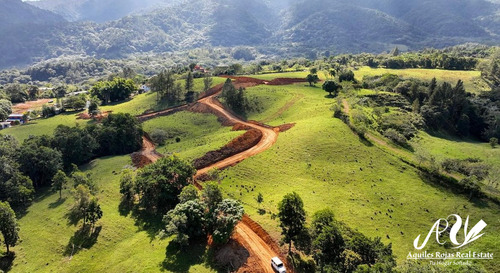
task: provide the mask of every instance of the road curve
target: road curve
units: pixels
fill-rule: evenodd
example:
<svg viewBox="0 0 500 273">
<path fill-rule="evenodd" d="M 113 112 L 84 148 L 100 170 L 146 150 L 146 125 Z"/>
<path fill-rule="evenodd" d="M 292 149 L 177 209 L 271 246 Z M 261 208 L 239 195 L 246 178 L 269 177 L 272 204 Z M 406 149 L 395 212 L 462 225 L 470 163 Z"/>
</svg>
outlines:
<svg viewBox="0 0 500 273">
<path fill-rule="evenodd" d="M 209 96 L 198 100 L 198 102 L 207 106 L 218 112 L 229 120 L 235 123 L 240 123 L 244 125 L 258 130 L 262 132 L 262 139 L 256 145 L 249 149 L 218 162 L 205 168 L 198 170 L 195 177 L 202 175 L 214 168 L 222 169 L 236 164 L 252 156 L 254 156 L 270 148 L 277 140 L 279 130 L 266 127 L 244 121 L 234 115 L 222 107 L 217 102 L 216 97 L 221 90 Z M 274 272 L 270 265 L 271 257 L 282 256 L 277 252 L 272 249 L 280 249 L 276 244 L 274 247 L 267 243 L 247 224 L 241 220 L 236 227 L 232 238 L 238 242 L 246 248 L 250 255 L 247 261 L 253 260 L 258 262 L 245 265 L 237 272 L 272 273 Z M 148 138 L 143 137 L 143 148 L 140 152 L 153 162 L 162 157 L 155 150 L 155 146 Z M 146 119 L 158 117 L 158 113 L 150 113 L 141 117 Z M 179 110 L 175 109 L 162 111 L 161 114 Z M 290 267 L 287 272 L 293 272 Z M 218 88 L 222 89 L 222 85 Z"/>
<path fill-rule="evenodd" d="M 278 132 L 277 130 L 265 127 L 244 121 L 235 116 L 220 106 L 216 102 L 215 95 L 202 99 L 198 102 L 208 106 L 215 110 L 226 117 L 226 118 L 235 123 L 239 123 L 244 125 L 258 130 L 262 132 L 262 138 L 258 144 L 247 150 L 235 155 L 218 162 L 214 164 L 199 170 L 196 175 L 197 176 L 207 173 L 210 169 L 216 168 L 221 169 L 238 163 L 245 159 L 258 154 L 270 148 L 276 141 L 278 137 Z"/>
</svg>

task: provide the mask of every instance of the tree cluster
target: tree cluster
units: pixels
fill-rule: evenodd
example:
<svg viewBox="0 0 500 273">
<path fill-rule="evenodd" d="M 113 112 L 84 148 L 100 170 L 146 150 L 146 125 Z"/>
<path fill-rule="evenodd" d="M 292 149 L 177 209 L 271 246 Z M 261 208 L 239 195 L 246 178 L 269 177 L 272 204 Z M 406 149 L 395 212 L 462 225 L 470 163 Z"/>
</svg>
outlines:
<svg viewBox="0 0 500 273">
<path fill-rule="evenodd" d="M 97 156 L 101 156 L 121 154 L 127 154 L 137 150 L 142 146 L 142 127 L 135 118 L 128 114 L 113 114 L 105 118 L 101 124 L 95 124 L 84 127 L 70 127 L 61 125 L 56 128 L 53 136 L 32 136 L 25 140 L 21 146 L 13 137 L 0 135 L 0 156 L 1 160 L 0 177 L 0 201 L 7 201 L 16 206 L 24 206 L 29 204 L 33 197 L 34 189 L 61 183 L 61 170 L 71 171 L 74 165 L 80 165 L 88 162 Z M 74 178 L 80 184 L 87 184 L 84 179 Z M 55 187 L 60 190 L 61 186 Z"/>
<path fill-rule="evenodd" d="M 235 112 L 239 114 L 243 114 L 244 115 L 246 111 L 250 110 L 249 102 L 245 92 L 245 89 L 243 88 L 236 89 L 231 80 L 232 79 L 227 79 L 222 89 L 221 95 L 220 95 L 226 105 Z"/>
<path fill-rule="evenodd" d="M 370 269 L 373 272 L 390 272 L 392 268 L 396 265 L 390 244 L 386 246 L 382 243 L 380 238 L 370 239 L 359 232 L 351 229 L 341 222 L 335 219 L 333 212 L 329 209 L 319 210 L 313 216 L 309 228 L 306 224 L 305 213 L 302 200 L 297 193 L 286 194 L 278 206 L 279 212 L 280 225 L 282 229 L 283 241 L 289 244 L 289 252 L 293 251 L 291 246 L 294 242 L 297 250 L 303 251 L 305 255 L 311 255 L 315 262 L 313 266 L 322 272 L 353 272 L 357 270 L 363 272 Z M 314 267 L 308 269 L 314 271 Z"/>
<path fill-rule="evenodd" d="M 192 185 L 195 169 L 188 163 L 175 156 L 162 158 L 138 171 L 136 175 L 128 170 L 123 173 L 120 182 L 120 192 L 125 200 L 150 213 L 157 214 L 164 214 L 163 221 L 165 225 L 165 235 L 170 236 L 175 235 L 175 241 L 182 246 L 188 245 L 190 241 L 206 238 L 208 234 L 212 235 L 213 241 L 218 244 L 223 244 L 228 241 L 236 225 L 241 219 L 244 213 L 243 208 L 238 202 L 230 199 L 223 199 L 221 190 L 216 183 L 206 183 L 201 193 Z"/>
<path fill-rule="evenodd" d="M 95 96 L 101 100 L 105 104 L 112 102 L 122 101 L 129 98 L 131 94 L 138 90 L 133 80 L 116 77 L 113 80 L 109 81 L 104 81 L 98 82 L 91 88 L 90 92 L 92 96 Z"/>
<path fill-rule="evenodd" d="M 148 80 L 152 91 L 157 93 L 157 100 L 165 100 L 170 103 L 176 103 L 182 100 L 183 89 L 180 83 L 176 83 L 174 76 L 174 71 L 164 71 Z M 186 88 L 193 88 L 192 76 L 190 80 L 188 76 Z"/>
</svg>

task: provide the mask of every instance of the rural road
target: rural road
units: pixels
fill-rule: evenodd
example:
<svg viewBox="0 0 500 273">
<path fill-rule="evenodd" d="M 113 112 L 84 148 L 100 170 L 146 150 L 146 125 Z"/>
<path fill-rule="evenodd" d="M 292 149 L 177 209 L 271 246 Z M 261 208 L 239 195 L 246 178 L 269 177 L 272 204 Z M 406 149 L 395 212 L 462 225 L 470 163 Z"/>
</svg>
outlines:
<svg viewBox="0 0 500 273">
<path fill-rule="evenodd" d="M 276 141 L 278 137 L 278 130 L 258 125 L 244 121 L 229 112 L 218 104 L 215 97 L 219 94 L 221 90 L 207 97 L 201 99 L 197 102 L 207 106 L 218 112 L 229 120 L 235 123 L 240 123 L 244 125 L 262 131 L 262 138 L 258 144 L 249 149 L 225 159 L 205 168 L 198 170 L 195 177 L 202 175 L 214 168 L 220 169 L 235 165 L 245 159 L 258 154 L 270 148 Z M 267 243 L 247 224 L 241 221 L 236 227 L 232 238 L 245 247 L 249 253 L 249 257 L 247 261 L 259 261 L 244 265 L 238 272 L 255 273 L 274 273 L 270 263 L 271 258 L 278 256 L 285 261 L 281 255 L 272 249 L 280 249 L 277 245 L 272 246 Z M 162 157 L 155 151 L 155 146 L 149 138 L 143 137 L 143 148 L 140 153 L 154 162 Z M 141 116 L 147 119 L 157 117 L 165 113 L 180 110 L 177 108 Z M 287 272 L 293 272 L 291 268 L 287 268 Z"/>
</svg>

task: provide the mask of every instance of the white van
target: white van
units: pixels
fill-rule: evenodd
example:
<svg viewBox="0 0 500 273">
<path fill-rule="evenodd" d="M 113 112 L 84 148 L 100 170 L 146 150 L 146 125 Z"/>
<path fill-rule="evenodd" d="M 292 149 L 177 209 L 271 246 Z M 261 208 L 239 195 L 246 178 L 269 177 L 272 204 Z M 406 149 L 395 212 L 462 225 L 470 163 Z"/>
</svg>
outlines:
<svg viewBox="0 0 500 273">
<path fill-rule="evenodd" d="M 286 270 L 284 265 L 282 261 L 277 257 L 273 257 L 271 260 L 271 265 L 274 270 L 279 273 L 286 273 Z"/>
</svg>

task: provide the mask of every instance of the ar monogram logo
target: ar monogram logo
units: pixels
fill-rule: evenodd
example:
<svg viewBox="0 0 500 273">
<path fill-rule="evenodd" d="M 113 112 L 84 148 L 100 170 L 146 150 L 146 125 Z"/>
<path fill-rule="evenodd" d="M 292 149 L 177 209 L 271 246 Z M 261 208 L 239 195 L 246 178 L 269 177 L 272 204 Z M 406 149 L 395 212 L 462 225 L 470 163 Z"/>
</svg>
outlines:
<svg viewBox="0 0 500 273">
<path fill-rule="evenodd" d="M 462 219 L 459 215 L 453 214 L 444 219 L 437 220 L 431 228 L 427 236 L 420 247 L 419 243 L 421 235 L 418 236 L 414 241 L 414 245 L 415 249 L 420 250 L 424 248 L 428 242 L 434 231 L 436 234 L 436 241 L 442 245 L 446 242 L 441 242 L 439 238 L 441 234 L 445 232 L 448 229 L 449 225 L 448 219 L 451 217 L 455 217 L 456 221 L 451 228 L 450 233 L 450 239 L 452 243 L 456 246 L 455 249 L 460 248 L 480 238 L 485 233 L 479 234 L 487 225 L 482 219 L 468 232 L 469 220 L 469 216 L 467 216 L 464 227 L 464 240 L 461 244 L 457 240 L 457 235 L 462 227 Z"/>
</svg>

